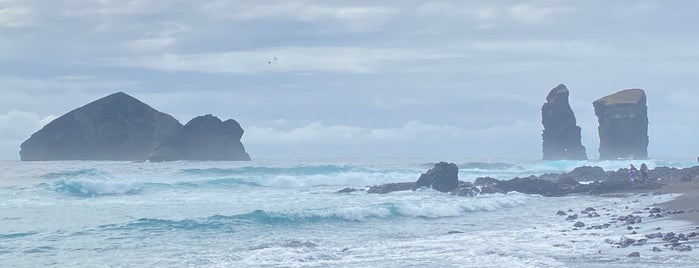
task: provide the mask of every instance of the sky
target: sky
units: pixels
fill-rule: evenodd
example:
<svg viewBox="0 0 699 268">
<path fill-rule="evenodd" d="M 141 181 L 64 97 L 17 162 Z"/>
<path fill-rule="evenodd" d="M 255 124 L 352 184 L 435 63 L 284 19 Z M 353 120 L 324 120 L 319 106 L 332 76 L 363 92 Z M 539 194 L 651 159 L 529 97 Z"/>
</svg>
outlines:
<svg viewBox="0 0 699 268">
<path fill-rule="evenodd" d="M 461 157 L 486 160 L 509 158 L 539 159 L 541 155 L 541 107 L 549 90 L 562 83 L 570 89 L 570 103 L 583 130 L 583 143 L 590 158 L 597 158 L 599 141 L 592 101 L 626 88 L 644 88 L 648 97 L 650 157 L 695 159 L 699 153 L 697 109 L 699 98 L 699 32 L 696 15 L 699 11 L 699 1 L 601 1 L 534 0 L 530 1 L 402 0 L 366 1 L 297 0 L 293 1 L 105 0 L 0 0 L 0 159 L 19 160 L 19 145 L 45 124 L 71 110 L 120 90 L 179 120 L 183 124 L 198 115 L 212 114 L 224 119 L 234 118 L 246 129 L 242 140 L 252 158 L 395 157 Z"/>
</svg>

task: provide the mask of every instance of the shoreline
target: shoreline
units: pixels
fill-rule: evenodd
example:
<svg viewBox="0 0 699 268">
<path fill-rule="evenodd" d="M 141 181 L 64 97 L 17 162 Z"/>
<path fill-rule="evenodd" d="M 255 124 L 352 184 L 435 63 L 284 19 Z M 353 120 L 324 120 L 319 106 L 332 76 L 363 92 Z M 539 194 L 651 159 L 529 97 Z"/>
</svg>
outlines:
<svg viewBox="0 0 699 268">
<path fill-rule="evenodd" d="M 695 180 L 690 181 L 669 181 L 662 183 L 664 184 L 660 191 L 664 193 L 680 194 L 671 200 L 657 205 L 667 212 L 668 215 L 674 219 L 685 221 L 697 226 L 699 226 L 699 181 Z"/>
</svg>

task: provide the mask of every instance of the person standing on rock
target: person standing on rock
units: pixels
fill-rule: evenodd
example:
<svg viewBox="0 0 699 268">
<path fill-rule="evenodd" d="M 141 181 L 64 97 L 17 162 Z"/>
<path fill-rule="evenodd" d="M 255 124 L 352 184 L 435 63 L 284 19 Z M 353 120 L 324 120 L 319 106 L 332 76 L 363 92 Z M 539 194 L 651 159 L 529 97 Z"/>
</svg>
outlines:
<svg viewBox="0 0 699 268">
<path fill-rule="evenodd" d="M 646 164 L 644 163 L 642 163 L 640 168 L 641 176 L 643 181 L 647 181 L 648 179 L 648 168 Z"/>
<path fill-rule="evenodd" d="M 635 179 L 637 170 L 633 164 L 630 165 L 629 174 L 629 178 L 632 183 Z"/>
</svg>

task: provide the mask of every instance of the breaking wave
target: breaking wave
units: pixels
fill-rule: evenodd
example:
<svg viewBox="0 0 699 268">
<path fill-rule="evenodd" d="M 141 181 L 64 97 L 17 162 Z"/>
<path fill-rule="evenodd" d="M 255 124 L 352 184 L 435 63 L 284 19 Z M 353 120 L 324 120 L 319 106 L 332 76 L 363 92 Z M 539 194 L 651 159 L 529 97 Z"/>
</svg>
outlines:
<svg viewBox="0 0 699 268">
<path fill-rule="evenodd" d="M 113 181 L 90 179 L 70 179 L 68 180 L 60 180 L 55 183 L 54 186 L 55 191 L 75 196 L 88 197 L 106 195 L 113 195 L 134 193 L 142 190 L 144 186 L 143 183 L 137 182 L 129 182 Z"/>
<path fill-rule="evenodd" d="M 152 231 L 185 230 L 200 230 L 204 229 L 234 232 L 237 226 L 255 224 L 279 225 L 290 224 L 309 224 L 321 222 L 362 222 L 374 220 L 388 220 L 398 218 L 416 218 L 433 219 L 451 217 L 459 217 L 475 212 L 491 211 L 525 205 L 527 199 L 534 197 L 517 193 L 503 195 L 497 194 L 484 198 L 460 199 L 467 201 L 451 202 L 443 202 L 438 200 L 430 201 L 419 201 L 395 203 L 385 203 L 360 206 L 345 206 L 314 209 L 305 209 L 274 211 L 257 210 L 243 214 L 229 215 L 216 215 L 204 218 L 184 219 L 180 220 L 149 218 L 143 218 L 124 224 L 103 225 L 99 228 L 106 230 L 129 230 Z"/>
</svg>

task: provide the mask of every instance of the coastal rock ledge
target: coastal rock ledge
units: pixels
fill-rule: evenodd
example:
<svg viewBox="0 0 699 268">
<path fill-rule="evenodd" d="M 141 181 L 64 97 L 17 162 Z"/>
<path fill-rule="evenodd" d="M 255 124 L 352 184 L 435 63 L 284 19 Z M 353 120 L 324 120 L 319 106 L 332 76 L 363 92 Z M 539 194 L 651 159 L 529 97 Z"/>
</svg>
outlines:
<svg viewBox="0 0 699 268">
<path fill-rule="evenodd" d="M 157 145 L 171 135 L 183 127 L 174 117 L 156 110 L 144 103 L 122 92 L 118 92 L 99 99 L 65 114 L 49 123 L 21 144 L 20 156 L 22 161 L 79 160 L 103 160 L 136 161 L 145 160 Z"/>
<path fill-rule="evenodd" d="M 244 131 L 238 122 L 232 119 L 222 121 L 218 118 L 210 114 L 197 117 L 189 121 L 183 128 L 157 147 L 149 157 L 148 160 L 154 162 L 184 160 L 215 161 L 247 161 L 251 160 L 242 143 L 240 140 Z"/>
<path fill-rule="evenodd" d="M 547 96 L 546 101 L 541 108 L 542 114 L 542 122 L 544 129 L 542 134 L 543 142 L 543 160 L 587 160 L 586 150 L 581 141 L 581 128 L 576 125 L 576 119 L 574 113 L 569 104 L 569 91 L 565 85 L 561 84 L 551 90 Z"/>
</svg>

